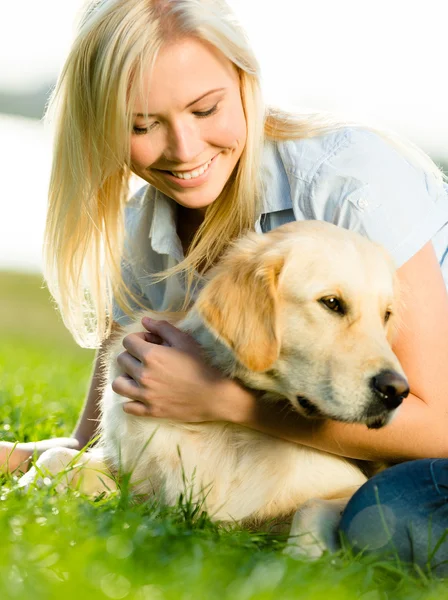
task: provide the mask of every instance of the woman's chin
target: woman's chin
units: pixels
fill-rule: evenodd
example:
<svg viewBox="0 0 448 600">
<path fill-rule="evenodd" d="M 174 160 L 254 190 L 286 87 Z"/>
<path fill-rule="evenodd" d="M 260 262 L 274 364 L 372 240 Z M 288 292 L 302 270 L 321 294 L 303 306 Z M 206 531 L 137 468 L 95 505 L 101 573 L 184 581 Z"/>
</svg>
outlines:
<svg viewBox="0 0 448 600">
<path fill-rule="evenodd" d="M 171 198 L 176 202 L 186 208 L 195 209 L 205 209 L 212 204 L 218 197 L 222 191 L 224 184 L 221 185 L 220 182 L 214 181 L 209 181 L 205 184 L 196 187 L 192 187 L 180 189 L 174 189 L 174 186 L 163 186 L 155 185 L 162 193 Z"/>
</svg>

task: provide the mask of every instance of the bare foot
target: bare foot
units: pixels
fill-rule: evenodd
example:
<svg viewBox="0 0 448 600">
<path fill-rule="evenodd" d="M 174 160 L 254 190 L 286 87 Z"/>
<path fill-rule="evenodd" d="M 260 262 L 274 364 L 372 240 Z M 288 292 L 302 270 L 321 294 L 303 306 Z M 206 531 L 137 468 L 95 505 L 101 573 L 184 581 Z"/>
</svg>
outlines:
<svg viewBox="0 0 448 600">
<path fill-rule="evenodd" d="M 23 443 L 0 441 L 0 473 L 26 472 L 29 467 L 31 459 L 35 456 L 39 456 L 48 449 L 55 447 L 61 447 L 71 448 L 80 451 L 85 444 L 74 438 L 54 438 L 54 439 Z"/>
</svg>

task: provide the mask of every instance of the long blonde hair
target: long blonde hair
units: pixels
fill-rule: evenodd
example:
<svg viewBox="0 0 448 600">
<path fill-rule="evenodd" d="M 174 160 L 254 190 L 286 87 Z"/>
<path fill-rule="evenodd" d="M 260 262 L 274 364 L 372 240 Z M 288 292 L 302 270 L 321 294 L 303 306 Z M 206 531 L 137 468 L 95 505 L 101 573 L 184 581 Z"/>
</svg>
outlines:
<svg viewBox="0 0 448 600">
<path fill-rule="evenodd" d="M 78 343 L 84 346 L 96 346 L 111 332 L 112 298 L 127 312 L 133 295 L 123 281 L 121 273 L 124 235 L 123 213 L 128 194 L 133 99 L 141 92 L 144 71 L 153 64 L 162 45 L 172 36 L 193 36 L 214 45 L 235 65 L 239 74 L 242 101 L 247 123 L 247 141 L 236 170 L 219 197 L 208 208 L 204 221 L 194 237 L 185 259 L 162 278 L 184 271 L 191 291 L 195 272 L 207 270 L 219 257 L 231 241 L 253 228 L 259 209 L 259 175 L 264 138 L 279 140 L 310 137 L 345 125 L 320 115 L 302 117 L 265 109 L 261 97 L 259 67 L 244 33 L 224 0 L 98 0 L 90 3 L 81 21 L 78 33 L 60 76 L 47 113 L 55 128 L 54 156 L 50 184 L 44 251 L 45 277 L 50 290 L 58 304 L 64 321 Z M 420 151 L 403 144 L 406 149 L 439 178 L 440 173 L 430 159 Z"/>
</svg>

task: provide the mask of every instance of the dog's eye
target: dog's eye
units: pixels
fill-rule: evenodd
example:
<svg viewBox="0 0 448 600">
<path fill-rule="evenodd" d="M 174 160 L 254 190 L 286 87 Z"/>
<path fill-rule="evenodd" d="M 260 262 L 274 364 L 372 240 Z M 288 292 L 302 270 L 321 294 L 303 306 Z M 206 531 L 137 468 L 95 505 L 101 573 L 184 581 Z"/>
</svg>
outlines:
<svg viewBox="0 0 448 600">
<path fill-rule="evenodd" d="M 332 311 L 338 313 L 342 315 L 346 314 L 346 309 L 343 301 L 333 296 L 329 296 L 320 299 L 319 302 Z"/>
<path fill-rule="evenodd" d="M 387 323 L 391 317 L 392 316 L 392 312 L 391 310 L 387 310 L 384 317 L 384 322 Z"/>
</svg>

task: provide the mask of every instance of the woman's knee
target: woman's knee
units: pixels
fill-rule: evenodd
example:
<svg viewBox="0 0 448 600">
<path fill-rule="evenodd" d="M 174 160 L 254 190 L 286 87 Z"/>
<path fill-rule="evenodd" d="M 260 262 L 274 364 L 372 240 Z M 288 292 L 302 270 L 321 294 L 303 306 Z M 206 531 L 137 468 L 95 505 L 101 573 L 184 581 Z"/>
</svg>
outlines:
<svg viewBox="0 0 448 600">
<path fill-rule="evenodd" d="M 424 459 L 400 464 L 384 471 L 371 479 L 359 489 L 348 504 L 342 516 L 340 530 L 343 537 L 356 551 L 393 555 L 406 562 L 416 563 L 423 567 L 430 565 L 439 574 L 448 574 L 448 568 L 448 549 L 447 530 L 448 526 L 448 459 Z"/>
</svg>

